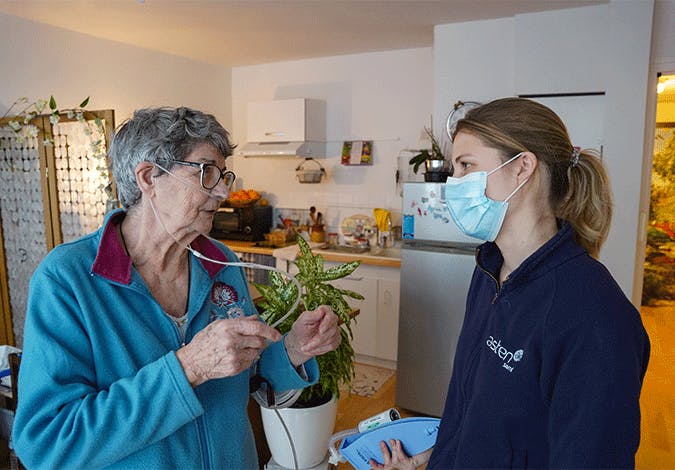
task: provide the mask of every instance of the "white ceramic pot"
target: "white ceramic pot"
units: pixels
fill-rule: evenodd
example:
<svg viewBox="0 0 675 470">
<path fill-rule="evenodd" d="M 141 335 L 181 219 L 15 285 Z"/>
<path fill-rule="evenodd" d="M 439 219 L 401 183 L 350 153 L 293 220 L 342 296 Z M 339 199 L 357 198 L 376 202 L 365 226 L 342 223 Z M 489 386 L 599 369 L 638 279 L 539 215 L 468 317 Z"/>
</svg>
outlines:
<svg viewBox="0 0 675 470">
<path fill-rule="evenodd" d="M 314 467 L 322 462 L 326 457 L 329 441 L 334 431 L 337 409 L 337 400 L 334 398 L 328 402 L 315 408 L 287 408 L 278 410 L 290 433 L 296 453 L 299 469 Z M 274 461 L 281 466 L 292 469 L 294 465 L 293 453 L 288 438 L 274 409 L 261 408 L 262 420 L 266 438 Z"/>
</svg>

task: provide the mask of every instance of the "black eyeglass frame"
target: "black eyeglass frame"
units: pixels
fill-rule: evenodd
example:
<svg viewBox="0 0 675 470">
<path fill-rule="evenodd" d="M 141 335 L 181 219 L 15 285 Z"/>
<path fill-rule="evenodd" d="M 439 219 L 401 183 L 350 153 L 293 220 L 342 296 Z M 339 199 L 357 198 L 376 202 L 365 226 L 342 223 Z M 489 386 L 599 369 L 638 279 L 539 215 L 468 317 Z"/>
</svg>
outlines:
<svg viewBox="0 0 675 470">
<path fill-rule="evenodd" d="M 196 167 L 200 168 L 200 183 L 203 189 L 207 190 L 211 190 L 219 184 L 221 180 L 225 181 L 225 182 L 229 189 L 235 181 L 236 177 L 235 173 L 231 171 L 224 169 L 219 168 L 218 166 L 212 163 L 196 162 L 192 162 L 180 160 L 170 160 L 172 163 L 187 166 Z M 216 168 L 219 173 L 219 177 L 213 185 L 209 187 L 204 183 L 205 168 L 209 167 Z M 228 174 L 233 176 L 229 184 L 225 178 Z"/>
</svg>

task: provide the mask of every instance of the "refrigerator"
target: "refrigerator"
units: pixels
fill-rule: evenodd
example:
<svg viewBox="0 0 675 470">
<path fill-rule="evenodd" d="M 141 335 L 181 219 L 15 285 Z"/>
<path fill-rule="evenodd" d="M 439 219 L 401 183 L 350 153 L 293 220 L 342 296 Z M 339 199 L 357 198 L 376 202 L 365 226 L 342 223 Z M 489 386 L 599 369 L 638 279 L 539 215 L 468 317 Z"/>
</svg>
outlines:
<svg viewBox="0 0 675 470">
<path fill-rule="evenodd" d="M 398 407 L 426 415 L 441 417 L 453 364 L 456 345 L 463 322 L 467 293 L 475 263 L 475 248 L 481 241 L 463 234 L 455 224 L 445 204 L 445 184 L 417 182 L 403 184 L 401 272 L 396 395 L 395 402 Z"/>
</svg>

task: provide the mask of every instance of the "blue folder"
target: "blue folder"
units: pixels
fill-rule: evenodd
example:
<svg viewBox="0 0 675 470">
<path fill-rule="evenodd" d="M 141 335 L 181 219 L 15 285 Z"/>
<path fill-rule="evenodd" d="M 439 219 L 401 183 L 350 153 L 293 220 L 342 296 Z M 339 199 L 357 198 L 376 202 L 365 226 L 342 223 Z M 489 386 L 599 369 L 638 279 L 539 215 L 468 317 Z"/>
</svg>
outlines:
<svg viewBox="0 0 675 470">
<path fill-rule="evenodd" d="M 413 417 L 401 419 L 381 425 L 369 431 L 345 437 L 341 443 L 339 450 L 340 454 L 357 470 L 367 470 L 371 468 L 369 464 L 370 458 L 382 464 L 383 458 L 379 442 L 384 441 L 389 446 L 389 439 L 400 440 L 404 451 L 410 456 L 423 452 L 432 447 L 435 443 L 440 423 L 440 418 Z"/>
</svg>

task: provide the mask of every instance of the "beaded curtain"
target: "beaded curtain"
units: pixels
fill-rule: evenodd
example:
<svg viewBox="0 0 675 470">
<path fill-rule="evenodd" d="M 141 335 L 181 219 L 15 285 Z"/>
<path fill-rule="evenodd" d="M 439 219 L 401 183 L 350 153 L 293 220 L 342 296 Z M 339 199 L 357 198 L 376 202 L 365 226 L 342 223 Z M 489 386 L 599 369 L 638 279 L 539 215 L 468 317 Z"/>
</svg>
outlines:
<svg viewBox="0 0 675 470">
<path fill-rule="evenodd" d="M 0 206 L 13 328 L 16 346 L 22 348 L 24 324 L 29 280 L 37 266 L 47 253 L 45 217 L 51 217 L 45 211 L 41 179 L 41 172 L 38 145 L 43 145 L 41 136 L 24 138 L 21 142 L 8 127 L 0 128 Z M 54 163 L 56 178 L 57 195 L 49 195 L 58 198 L 60 228 L 64 242 L 68 242 L 97 229 L 103 221 L 107 199 L 105 187 L 109 182 L 105 170 L 105 152 L 95 152 L 90 145 L 91 139 L 89 133 L 101 133 L 93 124 L 87 125 L 75 121 L 58 123 L 52 127 Z"/>
</svg>

